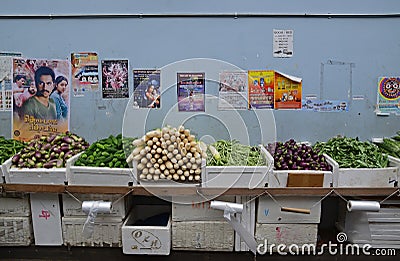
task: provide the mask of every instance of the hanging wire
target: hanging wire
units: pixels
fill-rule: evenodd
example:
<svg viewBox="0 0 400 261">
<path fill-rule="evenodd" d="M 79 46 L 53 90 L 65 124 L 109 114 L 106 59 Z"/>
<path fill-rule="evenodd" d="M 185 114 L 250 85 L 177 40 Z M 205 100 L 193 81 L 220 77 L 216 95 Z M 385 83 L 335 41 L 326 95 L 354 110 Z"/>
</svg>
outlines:
<svg viewBox="0 0 400 261">
<path fill-rule="evenodd" d="M 397 193 L 400 195 L 400 189 L 398 189 L 396 190 L 384 199 L 383 200 L 379 202 L 381 204 L 393 196 Z"/>
<path fill-rule="evenodd" d="M 133 187 L 132 189 L 129 190 L 129 191 L 119 198 L 111 203 L 112 206 L 128 195 L 134 191 Z"/>
<path fill-rule="evenodd" d="M 82 204 L 82 201 L 80 200 L 71 193 L 66 189 L 65 188 L 65 192 L 74 199 L 81 204 Z"/>
</svg>

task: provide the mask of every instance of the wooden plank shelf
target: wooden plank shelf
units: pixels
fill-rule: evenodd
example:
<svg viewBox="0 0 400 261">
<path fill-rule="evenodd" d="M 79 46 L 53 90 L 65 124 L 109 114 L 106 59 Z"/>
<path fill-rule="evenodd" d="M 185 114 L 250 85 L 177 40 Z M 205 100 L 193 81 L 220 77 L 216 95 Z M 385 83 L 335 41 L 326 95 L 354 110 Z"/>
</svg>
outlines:
<svg viewBox="0 0 400 261">
<path fill-rule="evenodd" d="M 333 190 L 343 196 L 387 196 L 400 189 L 396 187 L 390 188 L 307 188 L 301 187 L 279 188 L 257 188 L 253 189 L 241 188 L 213 188 L 191 187 L 179 187 L 175 186 L 167 187 L 154 187 L 132 186 L 121 187 L 119 186 L 92 186 L 70 185 L 50 185 L 28 184 L 0 184 L 0 193 L 16 192 L 31 193 L 65 193 L 102 194 L 126 194 L 150 196 L 154 195 L 167 196 L 192 195 L 198 194 L 207 195 L 244 195 L 255 196 L 269 193 L 274 196 L 279 195 L 296 196 L 300 195 L 307 196 L 324 196 Z M 331 193 L 330 196 L 336 196 L 336 193 Z"/>
</svg>

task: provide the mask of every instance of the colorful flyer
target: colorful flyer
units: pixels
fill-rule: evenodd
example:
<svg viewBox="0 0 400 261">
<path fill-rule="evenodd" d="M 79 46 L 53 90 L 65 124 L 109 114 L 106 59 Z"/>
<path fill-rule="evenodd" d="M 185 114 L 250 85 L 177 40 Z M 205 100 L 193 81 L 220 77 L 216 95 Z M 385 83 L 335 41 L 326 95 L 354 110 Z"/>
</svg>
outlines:
<svg viewBox="0 0 400 261">
<path fill-rule="evenodd" d="M 307 111 L 322 112 L 347 112 L 349 108 L 348 107 L 348 102 L 344 100 L 322 100 L 306 99 L 302 101 L 302 109 Z"/>
<path fill-rule="evenodd" d="M 14 58 L 12 69 L 13 74 L 12 95 L 13 102 L 12 111 L 12 134 L 14 139 L 28 141 L 38 136 L 65 132 L 69 129 L 70 103 L 70 86 L 69 88 L 70 62 L 67 60 L 51 60 L 19 58 Z"/>
<path fill-rule="evenodd" d="M 134 108 L 161 108 L 161 97 L 160 74 L 161 70 L 149 69 L 138 69 L 133 71 L 134 91 L 133 93 L 134 97 Z"/>
<path fill-rule="evenodd" d="M 275 71 L 274 96 L 274 109 L 302 109 L 302 79 L 297 77 L 292 76 Z"/>
<path fill-rule="evenodd" d="M 248 88 L 247 77 L 247 72 L 241 71 L 234 71 L 230 72 L 226 71 L 227 72 L 221 72 L 219 76 L 219 97 L 218 110 L 228 110 L 232 109 L 239 110 L 246 110 L 248 106 L 247 95 Z"/>
<path fill-rule="evenodd" d="M 194 72 L 190 72 L 186 73 L 177 73 L 177 85 L 178 107 L 178 111 L 205 111 L 205 73 L 199 72 L 198 73 Z"/>
<path fill-rule="evenodd" d="M 274 71 L 260 70 L 256 70 L 252 71 L 248 71 L 248 84 L 249 88 L 248 90 L 249 108 L 257 109 L 274 108 Z"/>
<path fill-rule="evenodd" d="M 125 98 L 129 98 L 128 73 L 128 60 L 101 60 L 102 76 L 102 96 L 104 99 Z"/>
<path fill-rule="evenodd" d="M 84 96 L 86 92 L 91 91 L 98 91 L 99 87 L 98 59 L 97 53 L 85 52 L 80 53 L 72 53 L 71 56 L 72 83 L 71 84 L 74 97 L 80 96 Z"/>
<path fill-rule="evenodd" d="M 400 115 L 400 77 L 379 77 L 378 88 L 377 102 L 378 111 L 384 113 L 395 113 L 396 115 Z"/>
</svg>

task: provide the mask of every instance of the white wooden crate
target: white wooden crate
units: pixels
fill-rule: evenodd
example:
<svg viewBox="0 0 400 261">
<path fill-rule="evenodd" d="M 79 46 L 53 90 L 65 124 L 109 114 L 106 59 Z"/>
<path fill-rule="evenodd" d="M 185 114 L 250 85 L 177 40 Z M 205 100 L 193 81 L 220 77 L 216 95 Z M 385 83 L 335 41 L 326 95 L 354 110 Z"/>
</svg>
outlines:
<svg viewBox="0 0 400 261">
<path fill-rule="evenodd" d="M 74 194 L 73 196 L 80 200 L 81 202 L 86 201 L 103 201 L 114 202 L 120 199 L 120 200 L 114 204 L 112 204 L 112 209 L 111 213 L 105 214 L 98 214 L 98 216 L 109 217 L 119 217 L 121 220 L 126 217 L 131 206 L 131 201 L 129 197 L 121 198 L 124 195 L 114 194 Z M 62 194 L 63 209 L 63 213 L 65 217 L 87 216 L 87 214 L 82 211 L 82 204 L 75 199 L 71 196 L 67 194 Z"/>
<path fill-rule="evenodd" d="M 352 243 L 363 245 L 364 244 L 369 244 L 374 248 L 391 248 L 400 249 L 400 207 L 395 207 L 393 208 L 381 208 L 379 212 L 370 212 L 362 211 L 346 212 L 346 217 L 344 227 L 344 231 L 347 235 L 348 240 Z"/>
<path fill-rule="evenodd" d="M 299 183 L 298 187 L 303 187 L 312 186 L 307 184 L 307 183 L 311 184 L 314 183 L 314 186 L 323 187 L 332 187 L 333 183 L 333 176 L 337 173 L 339 166 L 333 159 L 326 154 L 324 155 L 328 164 L 332 166 L 332 171 L 303 170 L 273 170 L 268 177 L 268 187 L 274 188 L 281 187 L 288 187 L 288 180 L 291 175 L 302 175 L 302 179 L 301 183 Z M 323 174 L 322 183 L 320 180 L 320 178 Z M 304 179 L 307 177 L 307 180 Z"/>
<path fill-rule="evenodd" d="M 294 244 L 300 248 L 298 249 L 302 249 L 302 245 L 312 245 L 316 247 L 318 235 L 318 224 L 262 224 L 256 223 L 256 229 L 255 236 L 258 244 L 263 244 L 263 248 L 258 250 L 262 251 L 266 251 L 266 253 L 275 252 L 278 245 L 282 243 L 285 247 L 284 249 L 280 249 L 280 251 L 288 251 L 290 245 Z"/>
<path fill-rule="evenodd" d="M 236 196 L 236 203 L 243 204 L 244 204 L 243 208 L 243 212 L 240 215 L 240 222 L 249 233 L 250 233 L 253 237 L 255 232 L 256 214 L 255 216 L 256 210 L 256 200 L 252 200 L 252 196 Z M 242 240 L 240 236 L 236 231 L 235 234 L 235 251 L 249 251 L 249 249 L 247 245 L 244 240 Z"/>
<path fill-rule="evenodd" d="M 172 249 L 177 250 L 182 250 L 197 251 L 201 250 L 206 251 L 233 251 L 234 241 L 234 230 L 228 222 L 224 221 L 183 221 L 175 222 L 172 222 Z"/>
<path fill-rule="evenodd" d="M 281 205 L 280 207 L 277 203 L 268 196 L 262 196 L 258 198 L 257 219 L 257 223 L 277 223 L 286 224 L 291 223 L 295 224 L 302 223 L 316 224 L 320 223 L 321 211 L 321 202 L 317 203 L 322 197 L 308 196 L 301 196 L 297 197 L 289 196 L 278 196 L 273 198 Z M 308 210 L 310 210 L 310 214 L 287 212 L 281 210 L 281 206 L 290 208 L 298 208 Z"/>
<path fill-rule="evenodd" d="M 169 255 L 171 246 L 171 210 L 170 206 L 160 205 L 135 205 L 128 217 L 123 224 L 122 229 L 122 246 L 124 254 L 132 254 L 161 255 Z M 157 220 L 157 223 L 145 225 L 135 225 L 136 221 L 143 220 L 162 213 L 169 213 L 168 220 Z M 160 224 L 165 222 L 167 224 Z"/>
<path fill-rule="evenodd" d="M 74 164 L 78 159 L 82 153 L 79 153 L 68 160 L 66 165 L 67 169 L 67 179 L 69 185 L 81 185 L 104 186 L 128 186 L 128 184 L 137 185 L 136 176 L 133 168 L 118 168 L 100 167 L 96 167 L 74 166 Z"/>
<path fill-rule="evenodd" d="M 223 211 L 210 208 L 210 201 L 206 201 L 203 197 L 195 195 L 197 196 L 173 196 L 172 201 L 172 221 L 208 221 L 217 220 L 221 221 L 225 220 L 223 216 Z M 220 196 L 214 200 L 217 200 L 231 202 L 235 202 L 235 196 Z"/>
<path fill-rule="evenodd" d="M 337 173 L 334 177 L 333 183 L 334 187 L 394 187 L 396 182 L 398 179 L 400 164 L 400 159 L 395 158 L 389 155 L 389 167 L 383 168 L 339 168 Z"/>
<path fill-rule="evenodd" d="M 48 169 L 44 168 L 31 168 L 33 169 L 25 168 L 20 169 L 16 168 L 11 168 L 9 167 L 5 173 L 6 183 L 19 184 L 44 184 L 59 185 L 63 185 L 66 181 L 66 168 L 52 168 Z"/>
<path fill-rule="evenodd" d="M 30 217 L 6 217 L 0 216 L 0 246 L 29 246 L 32 242 L 33 234 L 31 221 Z"/>
<path fill-rule="evenodd" d="M 4 178 L 5 183 L 10 183 L 9 176 L 9 170 L 12 164 L 12 158 L 11 158 L 7 160 L 1 165 L 0 166 L 0 172 Z"/>
<path fill-rule="evenodd" d="M 69 246 L 104 247 L 122 247 L 121 231 L 122 223 L 123 222 L 120 218 L 108 217 L 96 217 L 94 224 L 93 231 L 93 235 L 89 238 L 85 238 L 83 234 L 83 228 L 87 218 L 85 217 L 63 217 L 62 222 L 63 244 Z"/>
<path fill-rule="evenodd" d="M 268 176 L 270 171 L 272 171 L 273 163 L 273 158 L 262 145 L 260 145 L 261 151 L 261 155 L 266 162 L 266 166 L 206 166 L 204 174 L 202 171 L 202 187 L 236 188 L 251 188 L 264 187 L 268 181 Z"/>
<path fill-rule="evenodd" d="M 1 197 L 0 195 L 0 216 L 9 216 L 30 217 L 31 215 L 29 200 L 28 196 L 14 197 Z"/>
</svg>

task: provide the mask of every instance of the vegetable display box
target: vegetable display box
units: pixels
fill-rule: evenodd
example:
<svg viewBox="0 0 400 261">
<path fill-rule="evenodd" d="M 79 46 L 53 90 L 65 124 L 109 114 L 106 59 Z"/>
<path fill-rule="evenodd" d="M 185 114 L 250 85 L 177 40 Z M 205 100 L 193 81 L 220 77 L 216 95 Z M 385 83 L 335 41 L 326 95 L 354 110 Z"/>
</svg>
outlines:
<svg viewBox="0 0 400 261">
<path fill-rule="evenodd" d="M 260 145 L 261 151 L 261 155 L 264 159 L 267 165 L 263 166 L 206 166 L 206 169 L 204 175 L 202 175 L 202 186 L 205 187 L 236 188 L 250 188 L 265 187 L 268 180 L 269 173 L 272 169 L 273 163 L 273 159 L 271 155 L 266 151 L 267 150 Z"/>
<path fill-rule="evenodd" d="M 12 159 L 11 158 L 7 160 L 2 164 L 0 166 L 0 177 L 2 177 L 0 181 L 1 184 L 4 180 L 4 182 L 9 183 L 9 176 L 8 172 L 10 167 L 12 163 Z"/>
<path fill-rule="evenodd" d="M 66 175 L 66 168 L 49 168 L 51 169 L 43 168 L 11 168 L 11 158 L 2 165 L 5 165 L 3 169 L 5 173 L 5 179 L 6 183 L 15 184 L 43 184 L 60 185 L 64 185 L 65 181 L 67 180 Z"/>
<path fill-rule="evenodd" d="M 136 180 L 135 169 L 133 168 L 120 168 L 98 167 L 74 166 L 74 164 L 78 159 L 81 154 L 77 154 L 71 158 L 67 161 L 67 180 L 69 185 L 81 185 L 104 186 L 122 186 L 135 185 L 137 184 Z"/>
<path fill-rule="evenodd" d="M 389 167 L 383 168 L 339 168 L 338 171 L 334 177 L 333 183 L 334 187 L 392 187 L 396 186 L 398 179 L 400 163 L 400 159 L 389 156 Z"/>
<path fill-rule="evenodd" d="M 338 165 L 332 158 L 325 154 L 322 156 L 324 156 L 328 164 L 332 167 L 332 171 L 310 170 L 273 170 L 268 177 L 268 187 L 274 188 L 283 187 L 331 187 L 333 183 L 333 178 L 335 174 L 338 170 Z"/>
</svg>

